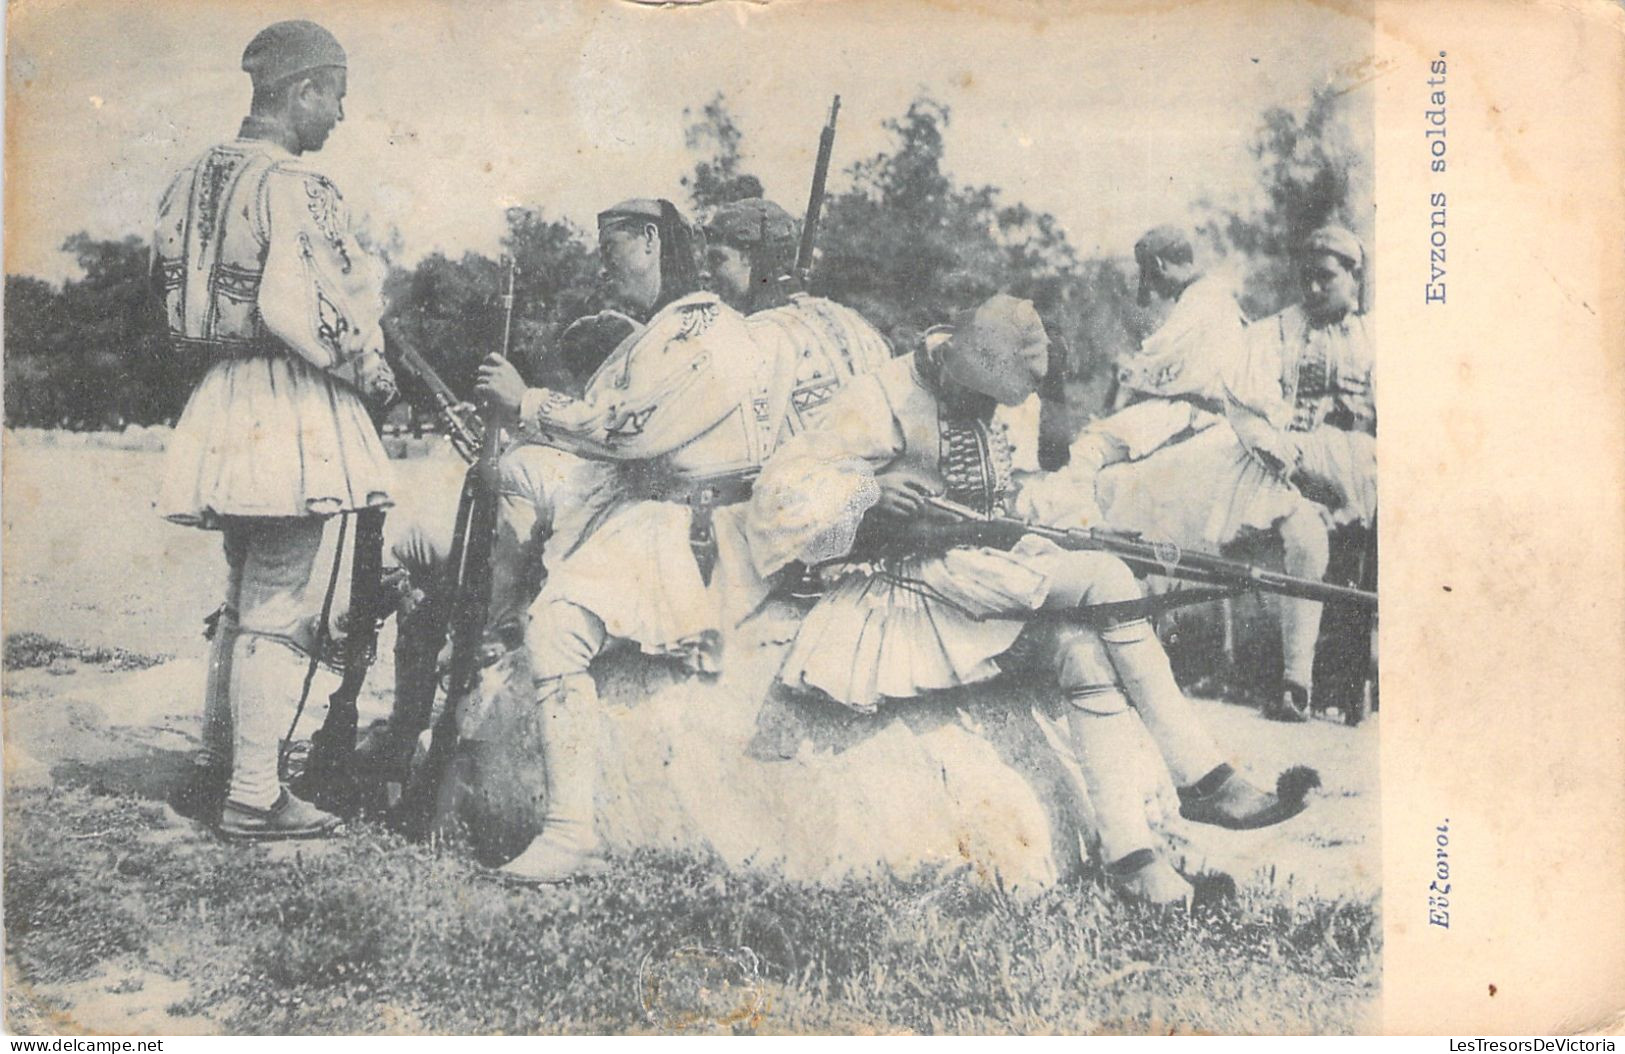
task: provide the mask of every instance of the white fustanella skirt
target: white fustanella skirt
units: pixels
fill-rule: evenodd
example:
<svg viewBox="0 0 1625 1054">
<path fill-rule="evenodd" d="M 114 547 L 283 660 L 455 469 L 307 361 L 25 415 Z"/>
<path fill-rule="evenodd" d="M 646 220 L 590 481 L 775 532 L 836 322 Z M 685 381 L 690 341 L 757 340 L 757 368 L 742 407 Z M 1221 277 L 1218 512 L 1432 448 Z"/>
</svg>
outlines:
<svg viewBox="0 0 1625 1054">
<path fill-rule="evenodd" d="M 939 556 L 909 557 L 855 570 L 838 581 L 809 612 L 781 667 L 780 678 L 786 685 L 801 689 L 816 689 L 853 710 L 873 713 L 882 698 L 901 699 L 990 680 L 1001 671 L 995 659 L 1010 649 L 1027 625 L 1025 616 L 1043 606 L 1052 584 L 1032 557 L 1056 550 L 1052 543 L 1028 535 L 1010 552 L 980 548 L 957 548 Z"/>
<path fill-rule="evenodd" d="M 268 353 L 222 359 L 209 369 L 186 405 L 169 444 L 157 506 L 160 515 L 179 524 L 217 528 L 222 517 L 286 517 L 323 516 L 392 504 L 393 468 L 358 393 L 290 353 Z"/>
</svg>

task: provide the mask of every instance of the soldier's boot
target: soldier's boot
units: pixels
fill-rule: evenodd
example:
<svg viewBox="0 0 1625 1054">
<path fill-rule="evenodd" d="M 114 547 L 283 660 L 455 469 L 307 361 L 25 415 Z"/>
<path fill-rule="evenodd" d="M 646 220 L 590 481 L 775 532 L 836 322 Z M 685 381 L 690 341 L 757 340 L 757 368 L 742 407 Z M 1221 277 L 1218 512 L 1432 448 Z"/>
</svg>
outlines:
<svg viewBox="0 0 1625 1054">
<path fill-rule="evenodd" d="M 577 673 L 541 682 L 541 697 L 538 703 L 538 735 L 543 745 L 547 797 L 540 831 L 520 855 L 496 870 L 502 880 L 519 885 L 555 884 L 607 870 L 595 829 L 597 758 L 596 732 L 599 719 L 597 690 L 589 673 Z"/>
<path fill-rule="evenodd" d="M 1308 801 L 1303 797 L 1269 793 L 1250 784 L 1227 763 L 1174 678 L 1165 652 L 1147 620 L 1134 620 L 1105 628 L 1100 635 L 1120 680 L 1165 761 L 1179 791 L 1182 816 L 1188 820 L 1235 829 L 1251 829 L 1279 823 L 1303 811 Z"/>
</svg>

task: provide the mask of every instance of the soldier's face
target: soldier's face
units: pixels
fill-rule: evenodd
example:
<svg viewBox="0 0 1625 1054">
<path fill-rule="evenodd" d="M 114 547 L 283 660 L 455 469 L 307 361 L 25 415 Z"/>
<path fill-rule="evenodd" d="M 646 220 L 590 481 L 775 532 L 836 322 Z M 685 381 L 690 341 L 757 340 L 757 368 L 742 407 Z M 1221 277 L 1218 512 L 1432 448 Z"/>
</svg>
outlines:
<svg viewBox="0 0 1625 1054">
<path fill-rule="evenodd" d="M 336 69 L 328 76 L 312 77 L 297 91 L 292 115 L 294 128 L 301 150 L 306 152 L 320 150 L 332 130 L 344 117 L 343 100 L 347 92 L 347 75 L 343 69 Z"/>
<path fill-rule="evenodd" d="M 1355 270 L 1339 257 L 1330 253 L 1319 253 L 1305 261 L 1301 272 L 1304 311 L 1314 320 L 1335 320 L 1358 308 L 1359 279 Z"/>
<path fill-rule="evenodd" d="M 752 294 L 752 261 L 747 253 L 731 245 L 712 243 L 707 247 L 707 265 L 712 281 L 713 290 L 730 306 L 741 311 L 747 310 Z"/>
<path fill-rule="evenodd" d="M 658 228 L 651 224 L 617 226 L 601 232 L 599 242 L 601 270 L 600 275 L 605 297 L 616 306 L 635 314 L 647 312 L 659 298 L 661 282 L 660 267 L 660 240 Z"/>
</svg>

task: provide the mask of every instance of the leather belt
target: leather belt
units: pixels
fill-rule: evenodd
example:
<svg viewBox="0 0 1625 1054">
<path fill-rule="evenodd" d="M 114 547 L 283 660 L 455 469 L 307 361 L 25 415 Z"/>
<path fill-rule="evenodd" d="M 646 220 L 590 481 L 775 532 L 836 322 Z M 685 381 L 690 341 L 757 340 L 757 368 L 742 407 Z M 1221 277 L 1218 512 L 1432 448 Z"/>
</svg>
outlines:
<svg viewBox="0 0 1625 1054">
<path fill-rule="evenodd" d="M 713 523 L 713 511 L 716 507 L 739 504 L 749 500 L 759 468 L 753 467 L 744 470 L 701 477 L 654 475 L 639 475 L 630 489 L 638 498 L 689 505 L 690 511 L 689 544 L 704 584 L 709 585 L 717 560 L 718 552 Z"/>
</svg>

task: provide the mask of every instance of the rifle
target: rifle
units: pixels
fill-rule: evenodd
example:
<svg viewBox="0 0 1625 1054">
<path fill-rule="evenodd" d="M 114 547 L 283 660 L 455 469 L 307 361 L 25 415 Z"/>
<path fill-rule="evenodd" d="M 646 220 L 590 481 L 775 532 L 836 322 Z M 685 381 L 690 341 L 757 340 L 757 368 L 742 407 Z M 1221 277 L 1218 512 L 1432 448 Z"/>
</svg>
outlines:
<svg viewBox="0 0 1625 1054">
<path fill-rule="evenodd" d="M 482 431 L 477 421 L 469 421 L 464 416 L 457 396 L 428 362 L 403 336 L 395 319 L 382 322 L 387 347 L 400 364 L 430 396 L 435 414 L 441 419 L 447 438 L 465 462 L 472 464 L 478 458 L 482 445 Z"/>
<path fill-rule="evenodd" d="M 367 673 L 376 656 L 376 644 L 381 625 L 393 607 L 381 586 L 384 510 L 368 508 L 344 515 L 355 517 L 356 528 L 353 553 L 348 630 L 343 643 L 341 684 L 329 697 L 329 711 L 321 727 L 312 735 L 310 751 L 297 789 L 303 797 L 322 808 L 343 815 L 353 811 L 357 802 L 358 781 L 351 762 L 356 749 L 358 718 L 357 701 Z M 318 651 L 325 642 L 327 607 L 324 603 Z M 337 545 L 342 553 L 344 522 Z"/>
<path fill-rule="evenodd" d="M 1136 571 L 1178 579 L 1204 588 L 1179 591 L 1140 600 L 1092 607 L 1089 612 L 1101 616 L 1133 617 L 1255 589 L 1295 598 L 1375 609 L 1378 597 L 1374 592 L 1293 576 L 1170 543 L 1148 541 L 1135 534 L 1097 528 L 1057 528 L 1000 515 L 985 515 L 946 498 L 930 497 L 927 504 L 954 517 L 968 542 L 1008 548 L 1025 535 L 1037 535 L 1067 550 L 1096 550 L 1112 553 Z"/>
<path fill-rule="evenodd" d="M 450 624 L 451 645 L 445 705 L 434 726 L 423 770 L 410 781 L 392 821 L 410 836 L 423 838 L 429 831 L 443 776 L 455 752 L 458 738 L 457 721 L 459 707 L 476 686 L 491 594 L 491 552 L 497 512 L 497 465 L 503 450 L 501 424 L 488 409 L 485 414 L 479 456 L 466 473 L 460 498 L 450 560 L 456 588 Z M 514 296 L 515 266 L 509 259 L 506 290 L 501 299 L 505 315 L 501 351 L 503 358 L 509 353 Z"/>
<path fill-rule="evenodd" d="M 375 660 L 378 635 L 385 619 L 393 612 L 393 598 L 383 587 L 382 574 L 384 508 L 367 508 L 344 513 L 340 519 L 332 570 L 320 612 L 317 633 L 296 711 L 284 741 L 290 746 L 309 695 L 314 674 L 329 641 L 329 621 L 351 516 L 355 522 L 347 629 L 342 645 L 340 686 L 329 696 L 329 711 L 321 727 L 312 734 L 309 753 L 295 787 L 301 796 L 329 812 L 345 816 L 359 809 L 361 784 L 353 763 L 357 742 L 358 713 L 357 702 L 369 668 Z M 379 427 L 385 406 L 369 406 L 374 427 Z"/>
<path fill-rule="evenodd" d="M 826 123 L 822 131 L 806 213 L 794 268 L 795 283 L 804 291 L 809 285 L 817 233 L 825 192 L 827 177 L 830 165 L 841 96 L 837 94 L 833 98 Z"/>
</svg>

